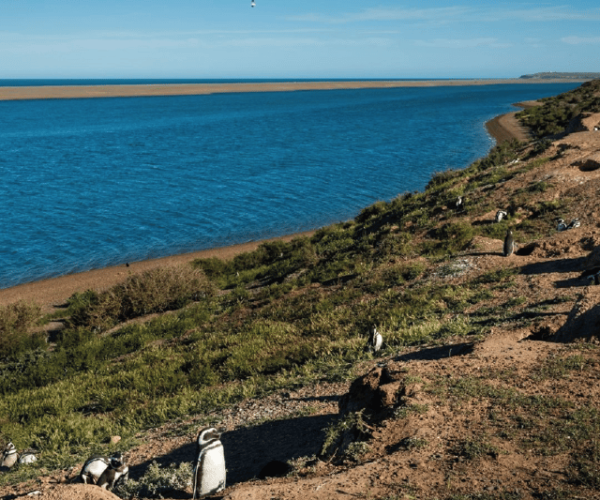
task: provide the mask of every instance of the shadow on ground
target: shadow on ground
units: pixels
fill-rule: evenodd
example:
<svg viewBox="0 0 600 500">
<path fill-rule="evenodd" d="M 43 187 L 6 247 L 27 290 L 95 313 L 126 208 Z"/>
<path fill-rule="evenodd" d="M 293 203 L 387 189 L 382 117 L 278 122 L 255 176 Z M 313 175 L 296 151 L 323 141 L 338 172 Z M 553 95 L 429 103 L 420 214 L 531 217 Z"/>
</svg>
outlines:
<svg viewBox="0 0 600 500">
<path fill-rule="evenodd" d="M 436 347 L 417 351 L 398 356 L 393 360 L 396 361 L 424 360 L 431 361 L 459 355 L 465 355 L 471 353 L 474 347 L 473 343 L 461 343 L 463 344 L 458 344 Z"/>
<path fill-rule="evenodd" d="M 527 265 L 521 268 L 520 274 L 529 275 L 533 275 L 555 273 L 565 273 L 583 270 L 585 264 L 586 258 L 582 257 L 581 258 L 567 259 L 559 259 L 548 261 L 535 263 Z"/>
<path fill-rule="evenodd" d="M 225 452 L 225 458 L 227 470 L 227 487 L 254 478 L 268 462 L 276 460 L 283 462 L 305 456 L 310 456 L 320 453 L 325 435 L 324 429 L 335 419 L 336 415 L 322 415 L 267 422 L 259 425 L 239 429 L 224 433 L 221 439 Z M 196 447 L 195 442 L 190 442 L 168 454 L 154 459 L 162 467 L 183 462 L 194 462 Z M 145 472 L 152 461 L 147 461 L 130 468 L 130 476 L 135 479 L 139 479 Z"/>
</svg>

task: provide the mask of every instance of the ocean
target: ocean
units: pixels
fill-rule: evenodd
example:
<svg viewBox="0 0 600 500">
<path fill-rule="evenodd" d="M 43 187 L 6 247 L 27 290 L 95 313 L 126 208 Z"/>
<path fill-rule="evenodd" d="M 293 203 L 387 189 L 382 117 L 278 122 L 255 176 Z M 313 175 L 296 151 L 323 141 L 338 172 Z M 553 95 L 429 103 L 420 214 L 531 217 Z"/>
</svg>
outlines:
<svg viewBox="0 0 600 500">
<path fill-rule="evenodd" d="M 515 109 L 511 103 L 553 95 L 578 87 L 579 83 L 511 85 L 221 94 L 190 96 L 12 101 L 0 103 L 0 288 L 64 274 L 293 233 L 349 219 L 377 200 L 390 200 L 402 192 L 422 189 L 435 171 L 465 167 L 495 145 L 483 124 L 492 117 Z"/>
</svg>

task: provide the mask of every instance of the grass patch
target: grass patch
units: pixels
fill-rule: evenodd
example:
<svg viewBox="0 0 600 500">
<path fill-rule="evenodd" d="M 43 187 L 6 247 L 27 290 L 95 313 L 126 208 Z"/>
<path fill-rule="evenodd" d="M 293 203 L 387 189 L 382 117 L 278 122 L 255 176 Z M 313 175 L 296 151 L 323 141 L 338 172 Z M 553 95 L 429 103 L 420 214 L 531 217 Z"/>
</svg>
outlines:
<svg viewBox="0 0 600 500">
<path fill-rule="evenodd" d="M 13 359 L 21 353 L 32 350 L 45 348 L 46 342 L 45 334 L 41 332 L 32 333 L 30 330 L 35 326 L 40 318 L 41 307 L 38 304 L 20 301 L 6 306 L 0 307 L 0 358 L 6 358 Z"/>
<path fill-rule="evenodd" d="M 97 293 L 89 291 L 82 295 L 78 294 L 70 299 L 69 307 L 74 309 L 69 321 L 70 326 L 87 328 L 96 331 L 104 331 L 119 323 L 144 315 L 179 309 L 189 303 L 210 296 L 214 293 L 214 289 L 202 272 L 194 270 L 186 266 L 172 268 L 160 268 L 154 269 L 130 276 L 122 283 L 117 285 L 102 293 Z"/>
</svg>

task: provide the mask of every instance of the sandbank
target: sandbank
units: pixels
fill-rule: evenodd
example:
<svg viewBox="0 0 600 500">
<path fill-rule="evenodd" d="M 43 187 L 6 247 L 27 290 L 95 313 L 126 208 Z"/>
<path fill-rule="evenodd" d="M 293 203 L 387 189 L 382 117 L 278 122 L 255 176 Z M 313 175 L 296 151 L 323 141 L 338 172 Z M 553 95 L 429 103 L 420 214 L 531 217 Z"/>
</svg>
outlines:
<svg viewBox="0 0 600 500">
<path fill-rule="evenodd" d="M 53 86 L 9 87 L 0 87 L 0 100 L 26 100 L 123 97 L 201 95 L 219 93 L 272 92 L 382 88 L 415 87 L 465 86 L 484 85 L 515 84 L 564 83 L 579 82 L 579 80 L 549 79 L 538 80 L 534 79 L 472 79 L 470 80 L 425 80 L 403 81 L 398 80 L 380 81 L 343 81 L 297 82 L 237 83 L 201 84 L 147 84 L 125 85 Z"/>
</svg>

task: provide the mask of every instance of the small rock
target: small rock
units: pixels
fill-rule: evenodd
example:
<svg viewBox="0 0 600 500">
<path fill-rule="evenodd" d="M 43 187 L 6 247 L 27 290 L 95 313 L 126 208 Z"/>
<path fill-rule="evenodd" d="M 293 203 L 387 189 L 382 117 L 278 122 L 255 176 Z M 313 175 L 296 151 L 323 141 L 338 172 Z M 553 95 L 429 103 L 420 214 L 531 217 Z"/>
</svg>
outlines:
<svg viewBox="0 0 600 500">
<path fill-rule="evenodd" d="M 121 436 L 115 435 L 117 436 L 112 436 L 110 439 L 110 443 L 112 444 L 116 444 L 122 440 Z"/>
</svg>

